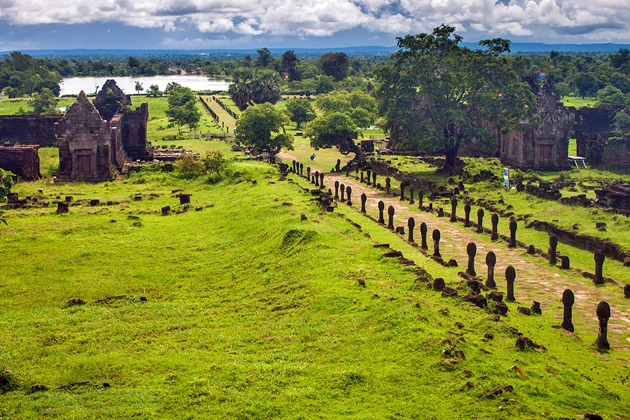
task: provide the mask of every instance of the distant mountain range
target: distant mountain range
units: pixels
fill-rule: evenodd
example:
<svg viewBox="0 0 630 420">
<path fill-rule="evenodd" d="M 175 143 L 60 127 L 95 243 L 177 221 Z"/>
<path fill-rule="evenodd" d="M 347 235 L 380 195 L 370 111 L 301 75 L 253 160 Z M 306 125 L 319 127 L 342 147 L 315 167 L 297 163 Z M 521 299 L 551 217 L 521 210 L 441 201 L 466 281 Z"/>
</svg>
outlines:
<svg viewBox="0 0 630 420">
<path fill-rule="evenodd" d="M 168 55 L 224 55 L 222 56 L 256 54 L 256 49 L 207 49 L 185 50 L 155 49 L 151 50 L 143 49 L 61 49 L 59 50 L 22 50 L 22 52 L 33 56 L 42 57 L 77 56 L 126 56 L 130 55 L 137 56 Z M 597 44 L 555 44 L 533 43 L 511 43 L 512 53 L 547 53 L 551 51 L 583 53 L 606 53 L 615 52 L 622 48 L 630 48 L 630 44 L 601 43 Z M 327 52 L 344 52 L 349 55 L 389 55 L 398 49 L 394 46 L 362 46 L 358 47 L 322 48 L 268 48 L 274 56 L 280 56 L 288 49 L 292 49 L 299 55 L 320 55 Z M 465 46 L 473 49 L 479 47 L 477 43 L 465 42 Z M 5 54 L 10 51 L 0 52 L 0 54 Z"/>
</svg>

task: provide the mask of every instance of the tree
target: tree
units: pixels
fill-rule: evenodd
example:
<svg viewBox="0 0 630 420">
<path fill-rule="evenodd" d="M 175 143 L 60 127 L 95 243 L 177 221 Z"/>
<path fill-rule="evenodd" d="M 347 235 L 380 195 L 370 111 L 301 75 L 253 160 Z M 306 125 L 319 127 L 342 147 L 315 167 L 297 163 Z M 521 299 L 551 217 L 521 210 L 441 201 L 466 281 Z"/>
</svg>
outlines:
<svg viewBox="0 0 630 420">
<path fill-rule="evenodd" d="M 332 112 L 318 117 L 314 120 L 307 124 L 304 136 L 310 139 L 311 146 L 316 149 L 337 146 L 339 150 L 343 155 L 352 152 L 356 154 L 361 154 L 360 150 L 353 141 L 357 138 L 356 126 L 347 114 L 339 112 Z"/>
<path fill-rule="evenodd" d="M 140 81 L 136 81 L 135 84 L 135 90 L 136 90 L 138 94 L 142 91 L 144 90 L 143 85 Z"/>
<path fill-rule="evenodd" d="M 293 136 L 283 133 L 284 125 L 287 121 L 286 115 L 269 103 L 264 103 L 249 107 L 241 114 L 236 122 L 237 134 L 237 140 L 242 144 L 249 148 L 252 153 L 257 154 L 265 153 L 271 158 L 281 151 L 282 147 L 293 151 Z"/>
<path fill-rule="evenodd" d="M 43 88 L 41 93 L 36 92 L 31 95 L 31 99 L 29 101 L 29 105 L 33 110 L 34 114 L 55 114 L 59 113 L 57 106 L 58 100 L 51 90 L 47 88 Z"/>
<path fill-rule="evenodd" d="M 140 61 L 136 58 L 132 56 L 129 56 L 127 62 L 129 67 L 133 69 L 135 68 L 139 68 L 140 66 Z"/>
<path fill-rule="evenodd" d="M 611 85 L 607 85 L 606 87 L 598 91 L 597 94 L 598 101 L 597 102 L 597 106 L 604 107 L 611 107 L 624 106 L 627 104 L 627 100 L 623 93 L 618 89 Z"/>
<path fill-rule="evenodd" d="M 535 104 L 534 95 L 530 87 L 520 79 L 502 54 L 509 51 L 510 41 L 502 39 L 483 40 L 479 43 L 484 49 L 471 50 L 459 45 L 462 39 L 451 26 L 442 25 L 429 34 L 409 35 L 397 39 L 400 50 L 391 57 L 391 64 L 380 67 L 376 72 L 378 87 L 376 91 L 382 114 L 387 120 L 390 127 L 391 138 L 409 148 L 441 153 L 445 155 L 445 170 L 452 170 L 456 166 L 458 152 L 461 146 L 475 138 L 487 143 L 496 143 L 494 128 L 504 131 L 520 127 L 520 122 L 527 118 Z"/>
<path fill-rule="evenodd" d="M 250 69 L 239 69 L 233 73 L 233 84 L 228 88 L 228 92 L 235 103 L 240 110 L 245 110 L 251 101 L 258 104 L 268 102 L 275 104 L 281 97 L 281 89 L 278 76 L 274 71 L 270 70 L 254 71 Z"/>
<path fill-rule="evenodd" d="M 155 97 L 155 98 L 163 96 L 163 91 L 162 93 L 159 89 L 159 86 L 156 84 L 153 85 L 152 84 L 147 92 L 147 96 L 151 97 Z"/>
<path fill-rule="evenodd" d="M 621 135 L 625 135 L 626 136 L 630 135 L 630 115 L 624 110 L 620 110 L 615 116 L 613 123 L 615 128 L 615 132 Z"/>
<path fill-rule="evenodd" d="M 258 67 L 265 68 L 271 63 L 272 57 L 270 52 L 267 48 L 257 49 L 258 57 L 256 61 L 256 66 Z"/>
<path fill-rule="evenodd" d="M 346 113 L 353 121 L 356 126 L 365 128 L 370 126 L 376 121 L 377 107 L 375 98 L 368 94 L 357 90 L 352 92 L 342 91 L 333 91 L 327 94 L 318 96 L 316 104 L 319 109 L 325 113 L 336 112 Z"/>
<path fill-rule="evenodd" d="M 611 84 L 625 94 L 630 92 L 630 78 L 623 74 L 618 72 L 611 74 L 610 80 Z"/>
<path fill-rule="evenodd" d="M 5 199 L 7 195 L 11 193 L 11 188 L 13 187 L 15 174 L 9 171 L 6 171 L 0 168 L 0 203 Z M 0 222 L 5 224 L 7 224 L 6 220 L 2 217 L 4 213 L 0 211 Z"/>
<path fill-rule="evenodd" d="M 168 82 L 164 91 L 164 94 L 167 95 L 174 89 L 179 86 L 181 86 L 179 83 L 175 82 Z"/>
<path fill-rule="evenodd" d="M 318 61 L 318 67 L 322 72 L 324 74 L 333 77 L 337 81 L 345 79 L 348 75 L 348 70 L 350 65 L 350 61 L 348 57 L 345 53 L 328 53 L 321 55 Z"/>
<path fill-rule="evenodd" d="M 310 102 L 306 99 L 302 99 L 292 98 L 287 101 L 286 106 L 286 110 L 290 120 L 297 124 L 297 129 L 300 129 L 300 124 L 311 121 L 316 118 L 316 114 Z"/>
<path fill-rule="evenodd" d="M 288 73 L 289 79 L 291 81 L 295 81 L 301 79 L 299 71 L 297 66 L 299 61 L 293 50 L 287 50 L 282 56 L 281 64 L 281 68 Z"/>
<path fill-rule="evenodd" d="M 590 73 L 581 73 L 576 76 L 574 82 L 582 99 L 583 98 L 588 95 L 594 95 L 597 91 L 599 86 L 597 81 L 595 77 Z"/>
<path fill-rule="evenodd" d="M 175 122 L 178 126 L 178 132 L 181 133 L 181 126 L 188 125 L 191 130 L 197 127 L 202 115 L 197 108 L 195 95 L 190 88 L 180 86 L 176 86 L 171 91 L 168 97 L 168 107 L 166 114 L 169 118 L 170 121 Z"/>
</svg>

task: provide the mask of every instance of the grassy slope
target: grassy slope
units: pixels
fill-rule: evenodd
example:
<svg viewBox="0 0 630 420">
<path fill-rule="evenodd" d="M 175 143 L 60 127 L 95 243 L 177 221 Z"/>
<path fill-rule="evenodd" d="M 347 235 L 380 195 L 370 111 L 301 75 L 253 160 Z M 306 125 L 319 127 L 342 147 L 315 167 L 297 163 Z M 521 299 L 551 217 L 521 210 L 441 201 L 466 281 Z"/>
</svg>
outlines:
<svg viewBox="0 0 630 420">
<path fill-rule="evenodd" d="M 57 216 L 52 209 L 9 211 L 9 226 L 0 237 L 0 256 L 13 262 L 0 273 L 0 329 L 0 360 L 18 374 L 25 388 L 0 395 L 0 416 L 11 418 L 60 417 L 77 418 L 149 416 L 163 418 L 443 418 L 568 418 L 587 411 L 624 417 L 629 411 L 630 392 L 619 381 L 628 380 L 621 355 L 599 355 L 590 345 L 550 328 L 555 319 L 509 316 L 508 322 L 550 350 L 546 353 L 514 350 L 515 337 L 485 312 L 418 287 L 414 274 L 385 258 L 361 232 L 334 214 L 321 214 L 295 186 L 277 180 L 276 173 L 263 164 L 238 165 L 239 178 L 213 186 L 160 174 L 137 174 L 121 183 L 48 185 L 43 181 L 18 186 L 21 196 L 43 187 L 47 194 L 125 201 L 135 192 L 160 194 L 157 198 L 128 202 L 120 206 L 72 207 L 69 216 Z M 453 275 L 426 260 L 385 230 L 375 227 L 353 211 L 343 209 L 378 241 L 387 241 L 437 275 L 453 283 Z M 205 210 L 166 217 L 158 216 L 160 206 L 176 204 L 169 191 L 178 187 L 193 193 L 193 205 L 204 205 Z M 467 355 L 452 368 L 441 363 L 448 340 Z M 491 389 L 510 384 L 516 391 L 496 398 L 485 398 Z M 44 384 L 51 390 L 28 394 L 29 384 Z M 70 298 L 82 298 L 87 305 L 64 308 Z M 135 227 L 128 215 L 138 216 L 143 226 Z M 482 341 L 485 332 L 496 334 L 491 342 Z M 524 378 L 513 372 L 513 365 L 524 369 Z M 70 389 L 57 388 L 77 382 L 88 382 Z M 359 278 L 367 280 L 365 290 L 356 284 Z M 97 302 L 110 296 L 123 296 L 109 302 Z M 300 213 L 307 214 L 308 222 L 300 222 Z M 436 312 L 447 306 L 449 316 Z M 112 388 L 99 388 L 106 381 Z M 464 322 L 463 330 L 453 324 Z M 138 303 L 141 295 L 149 302 Z"/>
</svg>

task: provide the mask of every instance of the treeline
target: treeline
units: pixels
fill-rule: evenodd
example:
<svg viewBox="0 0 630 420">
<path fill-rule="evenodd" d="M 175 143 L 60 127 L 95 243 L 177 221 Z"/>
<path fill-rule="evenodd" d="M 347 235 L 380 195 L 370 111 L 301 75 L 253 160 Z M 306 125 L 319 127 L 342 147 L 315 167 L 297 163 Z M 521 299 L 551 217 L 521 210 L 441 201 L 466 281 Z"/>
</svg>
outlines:
<svg viewBox="0 0 630 420">
<path fill-rule="evenodd" d="M 42 92 L 46 88 L 50 90 L 57 97 L 60 92 L 60 83 L 62 78 L 58 72 L 50 65 L 49 61 L 42 59 L 36 59 L 28 55 L 17 52 L 12 52 L 4 57 L 0 64 L 0 92 L 10 97 L 18 97 Z"/>
</svg>

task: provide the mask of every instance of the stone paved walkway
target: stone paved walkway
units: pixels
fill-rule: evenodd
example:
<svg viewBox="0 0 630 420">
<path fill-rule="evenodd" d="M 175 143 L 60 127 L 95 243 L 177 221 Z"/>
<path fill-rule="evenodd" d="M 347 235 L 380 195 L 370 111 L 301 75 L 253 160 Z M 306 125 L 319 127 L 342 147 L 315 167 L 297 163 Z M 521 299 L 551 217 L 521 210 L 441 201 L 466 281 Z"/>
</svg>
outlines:
<svg viewBox="0 0 630 420">
<path fill-rule="evenodd" d="M 560 300 L 565 289 L 570 288 L 575 292 L 575 304 L 573 308 L 573 319 L 577 336 L 584 333 L 597 334 L 598 325 L 595 310 L 598 303 L 605 300 L 610 304 L 613 314 L 609 322 L 609 339 L 612 347 L 630 349 L 630 302 L 623 297 L 623 293 L 618 287 L 608 284 L 603 287 L 597 287 L 592 284 L 592 280 L 548 266 L 543 261 L 527 255 L 524 249 L 509 249 L 504 242 L 492 243 L 486 235 L 477 235 L 472 228 L 466 228 L 460 223 L 451 223 L 448 217 L 439 217 L 434 213 L 429 213 L 419 210 L 416 204 L 410 206 L 409 201 L 402 201 L 397 197 L 380 192 L 360 182 L 353 177 L 347 178 L 343 174 L 329 173 L 325 175 L 325 186 L 334 191 L 334 181 L 352 187 L 352 198 L 353 206 L 360 208 L 361 204 L 360 195 L 365 193 L 367 197 L 366 210 L 369 215 L 378 218 L 378 201 L 382 200 L 385 204 L 385 220 L 387 220 L 387 209 L 391 204 L 395 209 L 395 226 L 404 226 L 406 233 L 408 217 L 414 217 L 416 224 L 416 242 L 420 241 L 419 225 L 424 221 L 428 226 L 428 245 L 432 249 L 431 233 L 435 228 L 441 231 L 440 251 L 444 260 L 455 259 L 460 266 L 452 271 L 465 271 L 468 259 L 466 249 L 468 242 L 475 242 L 477 246 L 477 256 L 475 260 L 475 268 L 479 277 L 485 280 L 487 272 L 485 256 L 491 249 L 496 255 L 495 279 L 500 291 L 505 292 L 506 284 L 504 274 L 507 266 L 512 265 L 516 270 L 515 295 L 518 303 L 511 305 L 511 311 L 516 312 L 516 306 L 531 306 L 533 300 L 541 302 L 544 317 L 550 316 L 560 324 L 562 319 L 562 304 Z M 459 208 L 460 216 L 463 216 L 463 206 Z"/>
</svg>

